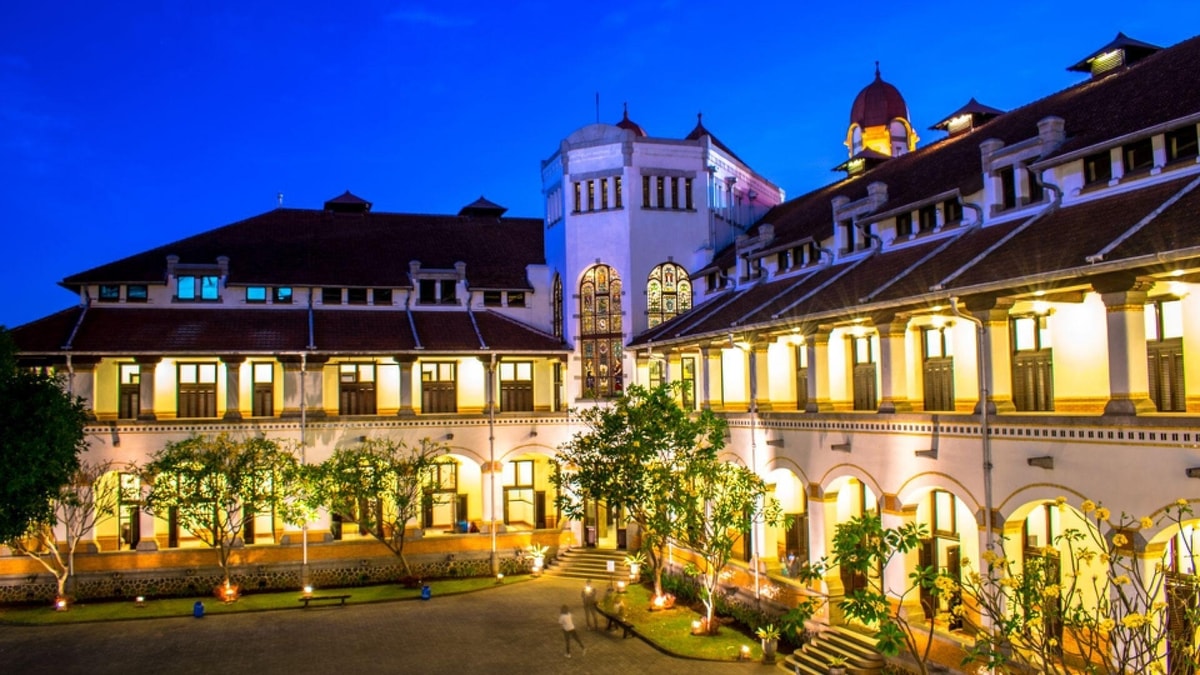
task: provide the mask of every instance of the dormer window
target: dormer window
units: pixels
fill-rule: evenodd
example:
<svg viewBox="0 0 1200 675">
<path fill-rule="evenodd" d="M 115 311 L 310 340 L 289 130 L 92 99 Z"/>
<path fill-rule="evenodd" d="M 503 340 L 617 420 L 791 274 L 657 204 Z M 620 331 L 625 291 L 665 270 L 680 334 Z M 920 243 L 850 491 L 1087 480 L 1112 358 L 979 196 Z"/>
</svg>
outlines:
<svg viewBox="0 0 1200 675">
<path fill-rule="evenodd" d="M 1084 157 L 1083 161 L 1084 165 L 1084 182 L 1085 186 L 1090 186 L 1100 184 L 1107 184 L 1112 178 L 1112 164 L 1109 151 L 1105 151 Z"/>
<path fill-rule="evenodd" d="M 131 284 L 126 287 L 126 302 L 139 302 L 144 303 L 148 301 L 148 286 L 144 284 Z"/>
<path fill-rule="evenodd" d="M 1146 139 L 1122 146 L 1122 155 L 1125 175 L 1150 170 L 1153 166 L 1153 152 L 1151 139 Z"/>
<path fill-rule="evenodd" d="M 792 259 L 792 252 L 789 250 L 785 250 L 777 253 L 777 258 L 776 263 L 778 272 L 781 273 L 791 268 L 793 264 Z"/>
<path fill-rule="evenodd" d="M 185 275 L 177 277 L 177 286 L 176 299 L 180 301 L 215 301 L 219 299 L 219 277 L 214 275 L 198 276 Z"/>
<path fill-rule="evenodd" d="M 1026 169 L 1026 181 L 1028 189 L 1028 203 L 1039 203 L 1043 201 L 1045 197 L 1044 185 L 1038 179 L 1037 172 L 1032 169 Z"/>
<path fill-rule="evenodd" d="M 267 287 L 257 286 L 246 287 L 246 303 L 265 303 L 267 299 Z"/>
<path fill-rule="evenodd" d="M 326 287 L 322 289 L 322 304 L 327 305 L 338 305 L 342 303 L 342 288 L 334 288 Z"/>
<path fill-rule="evenodd" d="M 292 302 L 293 292 L 291 287 L 275 287 L 273 290 L 273 302 L 276 304 L 289 304 Z"/>
<path fill-rule="evenodd" d="M 963 207 L 961 203 L 954 199 L 943 201 L 943 208 L 945 224 L 952 224 L 961 223 L 963 219 Z"/>
<path fill-rule="evenodd" d="M 1000 204 L 1002 209 L 1010 209 L 1015 207 L 1017 203 L 1015 173 L 1013 166 L 1008 166 L 1000 170 L 998 174 L 1000 181 Z"/>
<path fill-rule="evenodd" d="M 510 307 L 526 307 L 526 295 L 524 292 L 514 291 L 507 292 L 507 305 Z"/>
<path fill-rule="evenodd" d="M 1197 128 L 1194 123 L 1181 128 L 1166 132 L 1165 137 L 1165 145 L 1168 163 L 1197 157 L 1198 149 Z"/>
<path fill-rule="evenodd" d="M 347 304 L 354 304 L 363 305 L 367 304 L 367 289 L 363 288 L 349 288 L 347 291 Z"/>
<path fill-rule="evenodd" d="M 918 210 L 918 233 L 925 233 L 932 232 L 937 227 L 937 205 L 928 205 Z"/>
<path fill-rule="evenodd" d="M 452 279 L 421 279 L 418 285 L 418 303 L 423 304 L 457 304 L 456 290 L 457 282 Z"/>
<path fill-rule="evenodd" d="M 501 291 L 483 291 L 483 302 L 484 306 L 502 306 L 503 302 L 503 295 Z"/>
<path fill-rule="evenodd" d="M 392 305 L 393 299 L 393 290 L 389 288 L 387 289 L 373 289 L 372 294 L 372 301 L 375 306 L 388 306 Z"/>
<path fill-rule="evenodd" d="M 896 234 L 897 238 L 902 237 L 910 237 L 913 233 L 912 215 L 910 211 L 909 213 L 904 213 L 896 215 Z"/>
<path fill-rule="evenodd" d="M 98 298 L 100 302 L 117 302 L 120 298 L 120 285 L 101 285 L 99 288 Z"/>
</svg>

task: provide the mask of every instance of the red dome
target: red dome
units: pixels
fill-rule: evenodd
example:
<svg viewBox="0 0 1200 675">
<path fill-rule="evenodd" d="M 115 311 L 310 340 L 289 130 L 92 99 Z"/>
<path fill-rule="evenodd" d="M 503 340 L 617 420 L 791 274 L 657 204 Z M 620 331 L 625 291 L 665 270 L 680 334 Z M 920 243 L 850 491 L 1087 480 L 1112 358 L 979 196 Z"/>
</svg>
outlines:
<svg viewBox="0 0 1200 675">
<path fill-rule="evenodd" d="M 615 126 L 633 131 L 634 135 L 640 137 L 647 137 L 647 134 L 641 126 L 631 120 L 628 115 L 627 103 L 626 103 L 623 118 Z"/>
<path fill-rule="evenodd" d="M 876 63 L 875 80 L 859 92 L 851 108 L 850 122 L 864 128 L 885 125 L 897 118 L 909 119 L 906 103 L 897 88 L 882 80 Z"/>
</svg>

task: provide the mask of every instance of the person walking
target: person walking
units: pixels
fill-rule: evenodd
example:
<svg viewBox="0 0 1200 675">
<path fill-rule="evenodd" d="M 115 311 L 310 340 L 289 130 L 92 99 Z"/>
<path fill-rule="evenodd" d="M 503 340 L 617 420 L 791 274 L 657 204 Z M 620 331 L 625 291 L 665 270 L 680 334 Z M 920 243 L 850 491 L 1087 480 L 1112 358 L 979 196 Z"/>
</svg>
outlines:
<svg viewBox="0 0 1200 675">
<path fill-rule="evenodd" d="M 588 578 L 581 593 L 581 597 L 585 615 L 585 623 L 589 631 L 598 629 L 597 594 L 596 590 Z"/>
<path fill-rule="evenodd" d="M 572 638 L 576 641 L 584 654 L 587 652 L 586 646 L 584 646 L 576 631 L 568 605 L 563 604 L 560 613 L 558 620 L 563 631 L 566 650 L 566 658 L 571 658 L 571 642 Z"/>
</svg>

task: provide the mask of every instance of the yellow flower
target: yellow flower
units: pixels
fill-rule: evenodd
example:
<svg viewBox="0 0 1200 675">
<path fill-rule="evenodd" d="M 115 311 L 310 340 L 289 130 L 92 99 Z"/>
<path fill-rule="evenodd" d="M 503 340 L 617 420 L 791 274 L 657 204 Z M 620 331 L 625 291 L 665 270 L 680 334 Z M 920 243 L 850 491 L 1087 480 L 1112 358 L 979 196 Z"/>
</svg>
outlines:
<svg viewBox="0 0 1200 675">
<path fill-rule="evenodd" d="M 965 605 L 959 604 L 951 608 L 951 613 L 956 616 L 961 617 L 966 614 L 966 609 Z"/>
<path fill-rule="evenodd" d="M 1126 536 L 1120 533 L 1115 533 L 1112 538 L 1112 542 L 1114 546 L 1119 547 L 1125 546 L 1128 542 Z"/>
<path fill-rule="evenodd" d="M 1167 608 L 1167 603 L 1163 601 L 1157 601 L 1152 604 L 1152 610 L 1156 612 L 1161 612 Z"/>
<path fill-rule="evenodd" d="M 1058 496 L 1055 500 L 1055 504 L 1060 507 L 1064 506 L 1068 499 L 1064 496 Z"/>
<path fill-rule="evenodd" d="M 1148 529 L 1153 527 L 1154 523 L 1153 519 L 1149 517 L 1142 517 L 1139 522 L 1142 529 Z"/>
<path fill-rule="evenodd" d="M 1054 638 L 1050 638 L 1048 641 L 1048 645 L 1051 647 L 1056 647 L 1058 644 L 1058 640 Z"/>
<path fill-rule="evenodd" d="M 1107 618 L 1102 620 L 1097 627 L 1100 633 L 1106 635 L 1115 627 L 1115 623 L 1111 618 Z"/>
<path fill-rule="evenodd" d="M 1118 575 L 1112 579 L 1114 584 L 1121 585 L 1125 585 L 1131 583 L 1131 581 L 1129 577 L 1125 575 Z"/>
<path fill-rule="evenodd" d="M 1017 586 L 1017 582 L 1014 578 L 1010 577 L 1006 577 L 1000 580 L 1001 586 L 1008 588 L 1014 588 Z"/>
<path fill-rule="evenodd" d="M 1110 516 L 1110 512 L 1108 508 L 1102 507 L 1098 507 L 1096 510 L 1096 519 L 1103 521 L 1107 521 Z"/>
<path fill-rule="evenodd" d="M 1142 614 L 1136 613 L 1131 613 L 1121 619 L 1122 625 L 1131 630 L 1135 630 L 1147 624 L 1148 622 L 1148 618 Z"/>
<path fill-rule="evenodd" d="M 982 559 L 987 563 L 994 566 L 999 558 L 999 557 L 995 552 L 990 550 L 985 550 L 981 555 Z"/>
<path fill-rule="evenodd" d="M 1080 507 L 1083 513 L 1087 514 L 1096 509 L 1095 503 L 1091 500 L 1086 500 L 1082 502 Z"/>
<path fill-rule="evenodd" d="M 1176 501 L 1176 505 L 1179 507 L 1187 507 L 1189 503 L 1188 499 L 1181 498 Z"/>
<path fill-rule="evenodd" d="M 1045 597 L 1052 598 L 1058 597 L 1060 594 L 1060 589 L 1059 585 L 1055 584 L 1051 584 L 1043 589 L 1043 594 Z"/>
</svg>

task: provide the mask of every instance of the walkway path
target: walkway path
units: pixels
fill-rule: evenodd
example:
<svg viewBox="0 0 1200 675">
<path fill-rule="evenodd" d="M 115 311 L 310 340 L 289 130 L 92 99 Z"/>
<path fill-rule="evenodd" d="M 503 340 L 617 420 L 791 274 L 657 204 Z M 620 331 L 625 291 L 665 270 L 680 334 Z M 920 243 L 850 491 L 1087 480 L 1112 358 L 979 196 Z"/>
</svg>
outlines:
<svg viewBox="0 0 1200 675">
<path fill-rule="evenodd" d="M 756 663 L 716 663 L 679 659 L 663 655 L 640 640 L 586 630 L 576 580 L 545 578 L 487 591 L 415 601 L 215 616 L 37 627 L 0 626 L 0 672 L 24 675 L 92 675 L 142 673 L 199 674 L 240 673 L 266 675 L 274 673 L 356 675 L 360 673 L 518 673 L 528 675 L 555 673 L 628 673 L 651 672 L 661 675 L 743 674 L 776 672 Z M 588 653 L 574 649 L 571 659 L 565 659 L 561 632 L 556 620 L 561 604 L 569 604 Z"/>
</svg>

